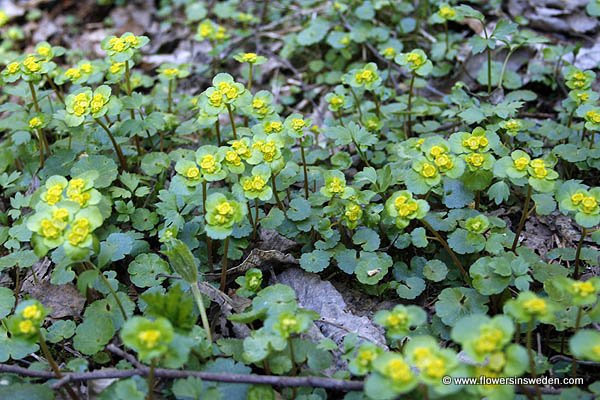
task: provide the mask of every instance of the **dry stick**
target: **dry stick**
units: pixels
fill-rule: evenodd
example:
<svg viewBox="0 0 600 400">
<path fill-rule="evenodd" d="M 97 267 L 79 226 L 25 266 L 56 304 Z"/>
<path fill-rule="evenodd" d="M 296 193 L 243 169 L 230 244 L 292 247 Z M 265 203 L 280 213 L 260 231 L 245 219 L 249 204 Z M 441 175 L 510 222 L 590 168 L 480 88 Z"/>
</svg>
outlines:
<svg viewBox="0 0 600 400">
<path fill-rule="evenodd" d="M 443 246 L 450 256 L 455 264 L 459 269 L 463 275 L 466 283 L 470 285 L 470 281 L 469 276 L 467 272 L 457 256 L 440 234 L 429 224 L 422 218 L 421 222 L 435 237 L 439 243 Z"/>
<path fill-rule="evenodd" d="M 531 198 L 532 193 L 532 189 L 531 185 L 528 185 L 528 189 L 525 201 L 523 208 L 523 212 L 516 232 L 515 233 L 515 237 L 512 245 L 511 250 L 514 254 L 516 252 L 516 248 L 518 244 L 519 237 L 524 227 L 524 225 L 528 215 L 529 206 Z"/>
<path fill-rule="evenodd" d="M 110 130 L 100 119 L 96 118 L 95 119 L 95 120 L 102 128 L 107 134 L 114 148 L 119 160 L 121 170 L 124 171 L 128 170 L 127 169 L 127 163 L 125 158 L 119 145 L 116 141 Z"/>
<path fill-rule="evenodd" d="M 225 293 L 227 274 L 227 269 L 228 253 L 229 241 L 229 237 L 228 237 L 224 239 L 223 248 L 223 254 L 222 265 L 220 283 L 220 290 Z"/>
<path fill-rule="evenodd" d="M 156 378 L 175 379 L 190 377 L 196 377 L 206 381 L 243 384 L 252 384 L 271 385 L 277 387 L 315 387 L 340 391 L 362 391 L 365 384 L 361 381 L 354 381 L 312 376 L 290 377 L 269 375 L 218 373 L 199 371 L 187 371 L 158 368 L 154 370 Z M 52 385 L 52 389 L 57 389 L 70 382 L 117 378 L 128 378 L 134 376 L 147 376 L 149 368 L 144 367 L 128 370 L 98 370 L 89 372 L 65 373 L 62 378 Z M 20 375 L 45 379 L 56 379 L 53 372 L 34 370 L 7 364 L 0 364 L 0 373 L 12 373 Z"/>
<path fill-rule="evenodd" d="M 38 336 L 40 347 L 50 366 L 53 371 L 53 375 L 59 379 L 63 378 L 63 374 L 61 373 L 59 368 L 56 362 L 52 356 L 50 352 L 42 332 L 38 331 Z M 70 385 L 66 385 L 65 389 L 69 396 L 73 400 L 78 400 L 79 396 L 74 392 Z"/>
</svg>

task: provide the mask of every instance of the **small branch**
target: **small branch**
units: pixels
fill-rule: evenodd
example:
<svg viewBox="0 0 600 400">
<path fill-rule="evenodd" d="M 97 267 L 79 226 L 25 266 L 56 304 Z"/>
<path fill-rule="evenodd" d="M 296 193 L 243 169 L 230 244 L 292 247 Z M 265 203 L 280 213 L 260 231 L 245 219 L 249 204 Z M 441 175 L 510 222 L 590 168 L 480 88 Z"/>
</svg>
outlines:
<svg viewBox="0 0 600 400">
<path fill-rule="evenodd" d="M 197 371 L 187 371 L 157 368 L 155 372 L 155 377 L 165 379 L 177 379 L 189 377 L 196 377 L 206 381 L 230 383 L 271 385 L 277 387 L 316 387 L 340 391 L 362 391 L 365 384 L 361 381 L 354 381 L 312 376 L 294 377 L 267 375 L 220 373 Z M 148 366 L 129 370 L 98 370 L 89 372 L 73 373 L 65 373 L 63 377 L 52 385 L 52 389 L 57 389 L 70 382 L 117 378 L 128 378 L 134 376 L 147 376 L 149 372 Z M 0 373 L 10 373 L 43 379 L 55 379 L 56 377 L 53 372 L 32 370 L 12 365 L 0 364 Z"/>
</svg>

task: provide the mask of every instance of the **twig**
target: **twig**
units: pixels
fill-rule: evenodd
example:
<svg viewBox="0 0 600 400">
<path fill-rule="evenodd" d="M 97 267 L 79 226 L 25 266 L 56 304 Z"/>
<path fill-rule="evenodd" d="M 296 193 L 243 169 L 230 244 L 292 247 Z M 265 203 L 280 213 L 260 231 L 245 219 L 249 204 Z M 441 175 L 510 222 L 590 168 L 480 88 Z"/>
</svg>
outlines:
<svg viewBox="0 0 600 400">
<path fill-rule="evenodd" d="M 172 379 L 177 379 L 189 377 L 196 377 L 206 381 L 232 383 L 269 385 L 277 387 L 316 387 L 340 391 L 362 391 L 365 384 L 361 381 L 354 381 L 320 377 L 313 376 L 291 377 L 269 375 L 218 373 L 187 370 L 189 371 L 157 368 L 155 372 L 155 378 Z M 77 373 L 65 373 L 63 377 L 52 385 L 52 389 L 57 389 L 70 382 L 117 378 L 128 378 L 134 376 L 147 376 L 150 368 L 144 367 L 127 370 L 112 370 L 108 369 Z M 10 373 L 43 379 L 52 379 L 56 378 L 53 372 L 33 370 L 12 365 L 0 364 L 0 373 Z"/>
</svg>

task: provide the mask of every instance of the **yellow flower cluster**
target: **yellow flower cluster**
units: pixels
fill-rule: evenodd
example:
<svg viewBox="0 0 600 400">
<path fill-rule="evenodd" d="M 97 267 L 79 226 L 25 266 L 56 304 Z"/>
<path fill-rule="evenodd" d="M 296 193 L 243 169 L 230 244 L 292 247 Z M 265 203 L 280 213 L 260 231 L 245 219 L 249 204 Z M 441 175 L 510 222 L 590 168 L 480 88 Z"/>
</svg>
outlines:
<svg viewBox="0 0 600 400">
<path fill-rule="evenodd" d="M 357 83 L 362 84 L 366 84 L 374 82 L 377 78 L 377 76 L 373 71 L 366 69 L 356 73 L 355 76 Z"/>
<path fill-rule="evenodd" d="M 592 196 L 586 196 L 584 193 L 578 192 L 571 196 L 571 200 L 574 205 L 578 206 L 580 205 L 583 212 L 589 214 L 595 211 L 598 205 L 597 200 Z"/>
<path fill-rule="evenodd" d="M 28 55 L 23 62 L 23 64 L 28 71 L 28 72 L 33 73 L 40 71 L 41 67 L 39 60 L 38 62 L 35 56 L 31 55 Z"/>
<path fill-rule="evenodd" d="M 586 120 L 595 124 L 600 124 L 600 112 L 594 111 L 596 110 L 591 110 L 587 112 L 586 111 L 585 118 Z"/>
<path fill-rule="evenodd" d="M 523 302 L 523 307 L 528 314 L 537 315 L 544 315 L 547 311 L 547 304 L 545 300 L 540 298 L 533 298 Z"/>
<path fill-rule="evenodd" d="M 234 210 L 234 209 L 230 202 L 226 201 L 224 201 L 219 204 L 216 206 L 217 214 L 215 217 L 216 221 L 220 224 L 224 224 L 228 222 L 231 218 L 233 216 Z"/>
<path fill-rule="evenodd" d="M 436 168 L 433 164 L 427 162 L 422 165 L 422 167 L 421 172 L 420 172 L 423 177 L 427 178 L 431 178 L 435 177 L 438 173 L 437 169 Z"/>
<path fill-rule="evenodd" d="M 71 245 L 76 246 L 82 243 L 88 236 L 90 232 L 90 224 L 88 219 L 84 218 L 79 218 L 72 224 L 71 231 L 68 235 L 67 239 Z"/>
<path fill-rule="evenodd" d="M 424 374 L 430 377 L 435 378 L 440 378 L 446 374 L 447 367 L 445 360 L 441 357 L 433 353 L 429 348 L 425 347 L 416 347 L 413 354 L 417 368 Z"/>
<path fill-rule="evenodd" d="M 50 205 L 53 205 L 59 202 L 62 198 L 62 193 L 65 187 L 61 184 L 56 184 L 47 189 L 47 190 L 42 196 L 42 200 L 43 200 Z"/>
<path fill-rule="evenodd" d="M 282 131 L 283 127 L 282 123 L 278 121 L 270 121 L 266 123 L 265 123 L 264 127 L 265 133 L 270 134 L 275 133 L 279 133 Z"/>
<path fill-rule="evenodd" d="M 266 141 L 257 140 L 253 145 L 253 147 L 262 153 L 263 159 L 267 162 L 272 162 L 275 158 L 277 154 L 277 147 L 274 141 Z"/>
<path fill-rule="evenodd" d="M 365 349 L 361 349 L 357 354 L 356 360 L 357 362 L 360 366 L 365 368 L 369 366 L 377 357 L 377 354 L 372 350 L 367 348 Z"/>
<path fill-rule="evenodd" d="M 138 338 L 143 345 L 147 349 L 154 349 L 158 343 L 161 337 L 161 331 L 154 329 L 150 329 L 142 331 L 138 334 Z"/>
<path fill-rule="evenodd" d="M 211 174 L 215 172 L 217 168 L 217 165 L 216 160 L 214 156 L 210 154 L 205 154 L 202 158 L 200 162 L 200 166 L 202 169 L 202 171 Z"/>
<path fill-rule="evenodd" d="M 414 376 L 408 363 L 403 360 L 399 358 L 394 358 L 388 362 L 385 368 L 385 375 L 390 378 L 393 382 L 400 383 L 409 382 Z"/>
<path fill-rule="evenodd" d="M 9 74 L 14 74 L 19 71 L 20 68 L 20 64 L 17 62 L 12 62 L 6 66 L 6 69 Z"/>
<path fill-rule="evenodd" d="M 336 194 L 340 194 L 344 192 L 345 188 L 345 182 L 344 182 L 337 177 L 333 177 L 329 183 L 328 185 L 328 189 L 331 193 Z"/>
<path fill-rule="evenodd" d="M 413 200 L 409 200 L 408 196 L 400 195 L 395 199 L 394 205 L 400 217 L 406 217 L 412 214 L 418 210 L 418 203 Z M 398 313 L 390 315 L 390 317 L 394 316 L 398 316 Z"/>
<path fill-rule="evenodd" d="M 444 6 L 441 6 L 438 12 L 439 16 L 445 19 L 451 19 L 455 17 L 456 15 L 456 10 L 451 7 L 447 5 L 442 5 Z"/>
<path fill-rule="evenodd" d="M 184 174 L 187 178 L 192 180 L 196 180 L 200 178 L 200 173 L 199 169 L 195 166 L 191 166 L 186 170 Z"/>
<path fill-rule="evenodd" d="M 84 92 L 83 92 L 76 95 L 74 101 L 73 109 L 73 113 L 77 116 L 81 116 L 85 114 L 87 112 L 90 105 L 91 100 L 92 100 L 88 94 Z"/>
<path fill-rule="evenodd" d="M 361 207 L 358 204 L 352 203 L 348 205 L 347 204 L 346 209 L 344 214 L 348 221 L 354 222 L 359 220 L 362 216 L 363 212 Z"/>
<path fill-rule="evenodd" d="M 233 150 L 230 150 L 226 152 L 225 157 L 225 161 L 230 164 L 236 166 L 240 166 L 242 162 L 241 158 L 237 152 Z"/>
<path fill-rule="evenodd" d="M 86 205 L 89 200 L 91 196 L 89 191 L 84 191 L 85 183 L 83 179 L 79 178 L 75 178 L 70 181 L 67 188 L 67 196 L 70 200 L 78 203 L 82 207 Z"/>
<path fill-rule="evenodd" d="M 244 180 L 243 185 L 242 185 L 244 190 L 247 191 L 262 191 L 266 185 L 266 181 L 260 176 L 252 176 L 251 178 Z"/>
<path fill-rule="evenodd" d="M 584 281 L 586 282 L 574 282 L 572 285 L 573 292 L 580 296 L 585 297 L 595 293 L 596 289 L 592 283 L 588 281 Z"/>
<path fill-rule="evenodd" d="M 493 327 L 484 325 L 481 329 L 479 338 L 475 342 L 475 349 L 477 353 L 484 354 L 500 350 L 502 341 L 504 338 L 504 333 L 500 329 Z"/>
<path fill-rule="evenodd" d="M 34 117 L 29 120 L 28 124 L 31 129 L 36 129 L 42 126 L 43 124 L 42 119 L 38 117 Z"/>
<path fill-rule="evenodd" d="M 520 157 L 513 161 L 514 167 L 516 170 L 521 171 L 525 170 L 529 164 L 529 159 L 525 157 Z"/>
<path fill-rule="evenodd" d="M 472 151 L 476 151 L 480 149 L 485 148 L 489 143 L 488 139 L 484 136 L 476 135 L 471 135 L 468 137 L 462 140 L 462 146 Z"/>
<path fill-rule="evenodd" d="M 535 159 L 530 161 L 529 165 L 531 166 L 533 170 L 532 175 L 536 178 L 540 179 L 544 179 L 548 174 L 544 160 L 540 159 Z"/>
<path fill-rule="evenodd" d="M 477 168 L 481 167 L 483 164 L 485 159 L 484 158 L 480 153 L 471 153 L 465 157 L 465 161 L 471 166 Z"/>
</svg>

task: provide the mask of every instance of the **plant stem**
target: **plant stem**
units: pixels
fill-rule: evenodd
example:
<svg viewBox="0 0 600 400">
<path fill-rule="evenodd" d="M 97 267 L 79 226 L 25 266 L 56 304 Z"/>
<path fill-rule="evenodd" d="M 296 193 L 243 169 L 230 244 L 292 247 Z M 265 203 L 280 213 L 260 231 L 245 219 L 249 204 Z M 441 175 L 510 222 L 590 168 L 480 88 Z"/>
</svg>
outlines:
<svg viewBox="0 0 600 400">
<path fill-rule="evenodd" d="M 46 74 L 46 76 L 47 80 L 61 103 L 65 104 L 64 97 L 57 86 L 56 85 L 53 81 L 51 77 Z"/>
<path fill-rule="evenodd" d="M 248 78 L 248 82 L 247 89 L 249 93 L 252 87 L 253 73 L 253 64 L 249 64 Z"/>
<path fill-rule="evenodd" d="M 233 138 L 235 140 L 237 140 L 237 137 L 236 126 L 231 106 L 228 104 L 226 104 L 226 106 L 231 124 L 232 128 Z"/>
<path fill-rule="evenodd" d="M 574 265 L 574 269 L 573 278 L 575 279 L 579 279 L 579 272 L 580 260 L 581 252 L 584 240 L 588 233 L 586 228 L 582 228 L 580 240 L 579 241 L 576 250 Z"/>
<path fill-rule="evenodd" d="M 110 130 L 100 119 L 96 118 L 95 119 L 95 120 L 102 128 L 107 134 L 113 146 L 119 160 L 121 171 L 126 171 L 127 169 L 127 163 L 125 158 L 119 145 L 116 141 Z"/>
<path fill-rule="evenodd" d="M 44 356 L 47 360 L 50 366 L 57 378 L 62 378 L 63 376 L 59 368 L 48 347 L 43 334 L 40 330 L 38 336 L 40 347 Z M 78 400 L 79 396 L 74 392 L 70 385 L 66 384 L 65 389 L 67 393 L 72 400 Z"/>
<path fill-rule="evenodd" d="M 412 106 L 412 101 L 414 85 L 416 75 L 413 71 L 411 78 L 409 86 L 409 93 L 407 109 L 407 128 L 406 137 L 409 138 L 412 136 L 411 118 Z"/>
<path fill-rule="evenodd" d="M 532 319 L 528 324 L 528 328 L 526 336 L 526 346 L 528 354 L 530 370 L 531 375 L 534 379 L 538 377 L 536 371 L 534 354 L 532 348 L 532 337 L 534 325 L 534 321 Z M 541 400 L 541 395 L 540 390 L 538 385 L 535 385 L 536 394 L 538 399 Z"/>
<path fill-rule="evenodd" d="M 290 360 L 292 365 L 292 369 L 291 373 L 293 377 L 298 375 L 298 371 L 295 356 L 295 355 L 292 336 L 288 337 L 288 345 L 290 352 Z M 297 392 L 297 388 L 292 388 L 293 396 L 291 397 L 295 400 Z"/>
<path fill-rule="evenodd" d="M 227 271 L 228 251 L 229 243 L 229 237 L 228 237 L 224 239 L 223 248 L 223 252 L 222 267 L 221 272 L 220 287 L 220 291 L 225 292 L 226 285 Z"/>
<path fill-rule="evenodd" d="M 283 214 L 287 216 L 286 211 L 280 199 L 277 191 L 276 182 L 276 175 L 272 175 L 271 177 L 273 189 L 273 193 L 276 201 L 277 206 L 285 213 Z"/>
<path fill-rule="evenodd" d="M 503 83 L 503 79 L 505 74 L 506 69 L 509 59 L 513 53 L 517 48 L 513 49 L 510 49 L 508 52 L 503 64 L 500 75 L 498 85 L 497 87 L 500 89 L 501 88 Z"/>
<path fill-rule="evenodd" d="M 96 270 L 102 280 L 109 290 L 111 294 L 114 298 L 121 313 L 124 319 L 125 320 L 129 319 L 128 318 L 122 303 L 108 280 L 104 275 L 100 269 L 93 263 L 87 260 L 86 264 L 90 266 L 95 270 Z"/>
<path fill-rule="evenodd" d="M 576 334 L 580 326 L 583 313 L 583 306 L 579 306 L 578 309 L 574 331 L 574 335 Z M 577 377 L 577 361 L 575 357 L 573 357 L 572 362 L 572 377 L 575 378 Z"/>
<path fill-rule="evenodd" d="M 207 257 L 209 268 L 209 269 L 212 273 L 214 270 L 212 260 L 212 240 L 207 234 L 206 239 L 207 253 Z M 203 179 L 202 184 L 202 195 L 203 213 L 203 217 L 206 218 L 206 210 L 207 188 L 207 181 Z"/>
<path fill-rule="evenodd" d="M 197 283 L 192 283 L 191 288 L 192 292 L 198 306 L 200 313 L 202 324 L 207 336 L 207 340 L 212 343 L 212 337 L 211 330 L 206 311 L 202 297 L 198 287 Z"/>
<path fill-rule="evenodd" d="M 422 218 L 421 222 L 435 237 L 442 246 L 443 246 L 450 256 L 455 264 L 459 269 L 463 276 L 466 283 L 470 285 L 470 281 L 469 276 L 467 272 L 457 256 L 440 234 L 437 230 L 436 230 Z"/>
<path fill-rule="evenodd" d="M 445 46 L 444 57 L 445 59 L 449 49 L 449 37 L 448 24 L 446 20 L 444 20 L 445 41 Z"/>
<path fill-rule="evenodd" d="M 492 76 L 491 71 L 491 50 L 489 46 L 486 46 L 487 58 L 487 64 L 488 86 L 488 95 L 492 94 L 491 93 L 491 88 L 492 84 L 491 77 Z M 483 21 L 480 21 L 482 26 L 486 41 L 489 40 L 489 39 L 486 27 Z"/>
<path fill-rule="evenodd" d="M 255 226 L 254 236 L 256 237 L 257 231 L 258 231 L 259 217 L 259 208 L 258 199 L 255 199 L 255 216 L 254 220 Z"/>
<path fill-rule="evenodd" d="M 154 382 L 156 363 L 156 359 L 152 359 L 150 367 L 149 372 L 147 379 L 148 390 L 148 394 L 146 397 L 147 400 L 152 400 L 153 398 L 153 392 Z"/>
<path fill-rule="evenodd" d="M 527 218 L 532 192 L 532 188 L 529 184 L 526 196 L 522 214 L 519 224 L 515 233 L 515 236 L 511 249 L 512 253 L 516 253 L 516 248 L 518 244 L 519 236 L 523 229 Z"/>
<path fill-rule="evenodd" d="M 355 92 L 351 86 L 349 88 L 354 100 L 355 104 L 355 106 L 359 115 L 359 121 L 361 124 L 365 124 L 363 123 L 363 119 L 362 112 L 360 106 L 360 102 Z"/>
<path fill-rule="evenodd" d="M 221 146 L 220 129 L 220 123 L 218 118 L 217 116 L 217 120 L 215 122 L 215 132 L 218 146 Z"/>
<path fill-rule="evenodd" d="M 308 177 L 306 161 L 304 147 L 303 143 L 305 142 L 301 139 L 300 142 L 300 150 L 303 168 L 304 180 L 304 186 L 305 198 L 308 199 L 309 195 L 308 181 Z"/>
<path fill-rule="evenodd" d="M 174 80 L 169 80 L 168 87 L 168 112 L 171 113 L 172 111 L 172 100 L 173 86 Z"/>
</svg>

